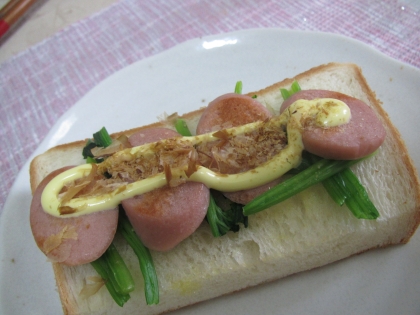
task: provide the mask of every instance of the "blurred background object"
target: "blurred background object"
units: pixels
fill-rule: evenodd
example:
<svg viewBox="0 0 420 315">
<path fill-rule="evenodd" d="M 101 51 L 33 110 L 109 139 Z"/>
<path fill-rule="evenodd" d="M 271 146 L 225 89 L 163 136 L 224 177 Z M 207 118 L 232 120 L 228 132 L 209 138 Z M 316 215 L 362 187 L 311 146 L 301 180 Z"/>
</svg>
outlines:
<svg viewBox="0 0 420 315">
<path fill-rule="evenodd" d="M 2 38 L 0 38 L 0 64 L 14 55 L 52 36 L 66 27 L 103 9 L 116 2 L 116 0 L 97 0 L 93 1 L 77 0 L 38 0 L 28 11 L 22 19 Z M 0 8 L 10 1 L 4 0 L 0 0 Z"/>
</svg>

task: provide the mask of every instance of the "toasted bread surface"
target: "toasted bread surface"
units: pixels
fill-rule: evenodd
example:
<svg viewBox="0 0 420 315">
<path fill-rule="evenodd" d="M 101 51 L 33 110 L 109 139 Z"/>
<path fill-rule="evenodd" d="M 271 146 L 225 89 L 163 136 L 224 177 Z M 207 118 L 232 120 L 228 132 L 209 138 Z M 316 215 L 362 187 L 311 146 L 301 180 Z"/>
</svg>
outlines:
<svg viewBox="0 0 420 315">
<path fill-rule="evenodd" d="M 137 288 L 131 295 L 130 301 L 122 308 L 115 304 L 104 287 L 90 298 L 82 298 L 79 293 L 96 271 L 89 265 L 70 267 L 53 262 L 57 285 L 65 314 L 158 314 L 226 294 L 302 271 L 312 269 L 374 248 L 407 242 L 420 224 L 420 185 L 417 171 L 408 154 L 403 140 L 367 83 L 359 67 L 352 64 L 331 63 L 317 67 L 256 92 L 249 93 L 277 115 L 283 101 L 279 89 L 289 87 L 295 79 L 303 89 L 325 89 L 340 92 L 362 100 L 372 107 L 386 128 L 387 134 L 385 142 L 374 156 L 356 165 L 352 168 L 366 188 L 381 215 L 376 221 L 356 220 L 345 206 L 339 207 L 331 200 L 321 185 L 317 185 L 284 202 L 249 218 L 249 227 L 237 233 L 230 233 L 217 239 L 212 236 L 208 225 L 204 222 L 196 232 L 172 250 L 164 253 L 152 252 L 159 280 L 160 292 L 160 304 L 151 307 L 145 304 L 142 280 L 137 259 L 125 242 L 117 236 L 115 242 L 120 252 L 133 274 Z M 48 173 L 63 166 L 83 163 L 81 151 L 86 141 L 79 141 L 52 148 L 32 161 L 30 168 L 31 187 L 32 191 Z M 143 128 L 154 127 L 167 127 L 173 129 L 173 120 L 170 118 L 164 121 L 122 132 L 129 135 Z M 201 109 L 182 116 L 187 122 L 193 131 L 203 110 Z"/>
</svg>

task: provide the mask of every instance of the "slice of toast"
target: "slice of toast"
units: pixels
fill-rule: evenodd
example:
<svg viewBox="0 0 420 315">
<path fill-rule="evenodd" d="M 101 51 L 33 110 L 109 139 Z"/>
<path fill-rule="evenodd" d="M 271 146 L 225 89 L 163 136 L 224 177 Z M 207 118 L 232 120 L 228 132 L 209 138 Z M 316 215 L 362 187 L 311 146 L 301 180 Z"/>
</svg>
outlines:
<svg viewBox="0 0 420 315">
<path fill-rule="evenodd" d="M 206 221 L 201 225 L 195 233 L 169 252 L 152 252 L 159 281 L 160 301 L 159 305 L 149 306 L 145 304 L 142 279 L 136 256 L 117 234 L 115 241 L 118 249 L 132 273 L 136 283 L 136 288 L 128 302 L 122 308 L 116 305 L 104 286 L 95 294 L 85 299 L 79 293 L 96 273 L 90 264 L 74 267 L 53 263 L 57 285 L 65 314 L 159 314 L 299 272 L 315 268 L 374 248 L 407 242 L 420 223 L 420 187 L 417 172 L 402 139 L 366 82 L 359 67 L 352 64 L 331 63 L 314 68 L 254 93 L 259 101 L 277 115 L 283 100 L 279 91 L 280 87 L 289 88 L 293 80 L 297 79 L 302 89 L 324 89 L 340 92 L 361 99 L 374 109 L 386 128 L 387 136 L 385 142 L 374 156 L 358 164 L 352 168 L 368 192 L 371 199 L 378 209 L 380 216 L 376 221 L 357 220 L 345 206 L 339 207 L 330 198 L 321 185 L 317 185 L 265 211 L 249 217 L 249 227 L 236 233 L 230 232 L 221 238 L 214 238 Z M 80 153 L 86 141 L 79 141 L 55 147 L 34 159 L 29 167 L 32 192 L 48 173 L 63 166 L 84 163 Z M 182 116 L 193 132 L 203 109 Z M 129 135 L 142 128 L 161 126 L 174 129 L 172 119 L 123 132 Z"/>
</svg>

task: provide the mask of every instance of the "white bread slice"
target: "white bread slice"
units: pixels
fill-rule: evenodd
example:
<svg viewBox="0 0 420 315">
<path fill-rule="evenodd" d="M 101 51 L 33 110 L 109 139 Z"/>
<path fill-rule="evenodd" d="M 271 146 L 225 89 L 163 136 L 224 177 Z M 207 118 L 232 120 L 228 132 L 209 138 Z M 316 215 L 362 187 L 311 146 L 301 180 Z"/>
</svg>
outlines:
<svg viewBox="0 0 420 315">
<path fill-rule="evenodd" d="M 249 227 L 237 233 L 231 233 L 219 238 L 213 237 L 207 224 L 203 223 L 197 231 L 174 249 L 167 253 L 152 252 L 160 287 L 160 304 L 155 306 L 146 306 L 137 258 L 120 237 L 116 237 L 117 246 L 136 280 L 136 289 L 122 309 L 116 305 L 104 287 L 91 297 L 84 299 L 79 295 L 88 278 L 96 273 L 90 265 L 70 267 L 53 262 L 53 266 L 64 314 L 158 314 L 306 270 L 312 269 L 374 248 L 407 242 L 420 223 L 420 187 L 417 173 L 399 133 L 392 124 L 365 80 L 358 65 L 330 63 L 315 68 L 250 95 L 257 95 L 258 100 L 276 113 L 283 101 L 279 91 L 280 86 L 288 88 L 295 78 L 303 89 L 325 89 L 341 92 L 363 100 L 373 108 L 385 126 L 387 133 L 386 139 L 376 155 L 352 168 L 366 188 L 373 202 L 381 214 L 376 221 L 357 220 L 347 208 L 335 205 L 321 185 L 317 185 L 282 203 L 249 218 Z M 32 191 L 49 172 L 62 166 L 83 163 L 80 152 L 85 140 L 55 147 L 34 159 L 30 168 Z M 202 109 L 182 116 L 188 121 L 190 129 L 194 131 Z M 171 119 L 150 126 L 165 126 L 173 129 Z M 135 129 L 123 133 L 132 134 Z"/>
</svg>

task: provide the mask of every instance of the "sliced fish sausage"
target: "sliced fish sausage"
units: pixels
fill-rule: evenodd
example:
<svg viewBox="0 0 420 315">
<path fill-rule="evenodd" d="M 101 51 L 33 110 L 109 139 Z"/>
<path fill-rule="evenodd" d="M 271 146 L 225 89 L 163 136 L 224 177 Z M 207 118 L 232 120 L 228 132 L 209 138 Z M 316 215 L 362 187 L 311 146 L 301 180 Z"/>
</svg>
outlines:
<svg viewBox="0 0 420 315">
<path fill-rule="evenodd" d="M 272 117 L 271 113 L 267 108 L 257 101 L 248 96 L 233 93 L 229 93 L 218 97 L 212 101 L 204 111 L 197 126 L 196 133 L 199 134 L 203 134 L 232 127 L 243 125 L 257 121 L 263 121 Z"/>
<path fill-rule="evenodd" d="M 313 126 L 306 127 L 303 133 L 302 139 L 305 149 L 314 154 L 327 159 L 345 160 L 349 160 L 361 158 L 372 153 L 380 147 L 386 137 L 386 132 L 381 122 L 371 108 L 362 101 L 341 93 L 322 90 L 304 90 L 293 95 L 281 105 L 280 113 L 282 112 L 295 101 L 301 99 L 311 100 L 318 98 L 332 98 L 340 100 L 346 103 L 350 109 L 351 113 L 351 119 L 349 123 L 336 127 L 324 128 Z"/>
<path fill-rule="evenodd" d="M 176 131 L 166 128 L 148 128 L 136 133 L 131 135 L 128 140 L 130 144 L 134 147 L 134 146 L 138 146 L 149 143 L 159 141 L 164 139 L 168 139 L 168 138 L 180 136 Z"/>
<path fill-rule="evenodd" d="M 188 182 L 175 187 L 163 187 L 147 193 L 128 199 L 122 201 L 122 205 L 135 231 L 146 247 L 153 250 L 160 251 L 167 251 L 171 249 L 193 233 L 200 225 L 205 217 L 209 203 L 209 198 L 210 194 L 209 190 L 204 184 L 195 182 Z M 129 137 L 129 141 L 131 145 L 136 146 L 172 137 L 179 136 L 179 134 L 173 130 L 162 128 L 146 129 Z"/>
<path fill-rule="evenodd" d="M 221 96 L 210 102 L 199 121 L 197 128 L 197 134 L 201 134 L 226 128 L 234 127 L 258 121 L 263 121 L 271 118 L 272 114 L 267 108 L 257 101 L 248 96 L 233 93 L 229 93 Z M 235 192 L 223 193 L 227 198 L 239 204 L 246 204 L 257 196 L 266 191 L 280 182 L 280 178 L 274 181 L 262 186 L 252 189 Z"/>
<path fill-rule="evenodd" d="M 282 177 L 273 181 L 261 186 L 256 187 L 252 189 L 244 190 L 236 192 L 225 192 L 223 193 L 225 197 L 234 202 L 240 204 L 245 205 L 261 194 L 269 190 L 282 181 Z"/>
<path fill-rule="evenodd" d="M 44 212 L 41 203 L 41 196 L 44 188 L 53 178 L 71 167 L 65 167 L 49 174 L 39 185 L 34 193 L 30 209 L 30 224 L 33 235 L 37 245 L 46 256 L 53 261 L 74 266 L 89 263 L 97 259 L 104 253 L 111 243 L 117 230 L 118 220 L 118 209 L 103 211 L 72 218 L 58 218 Z"/>
</svg>

